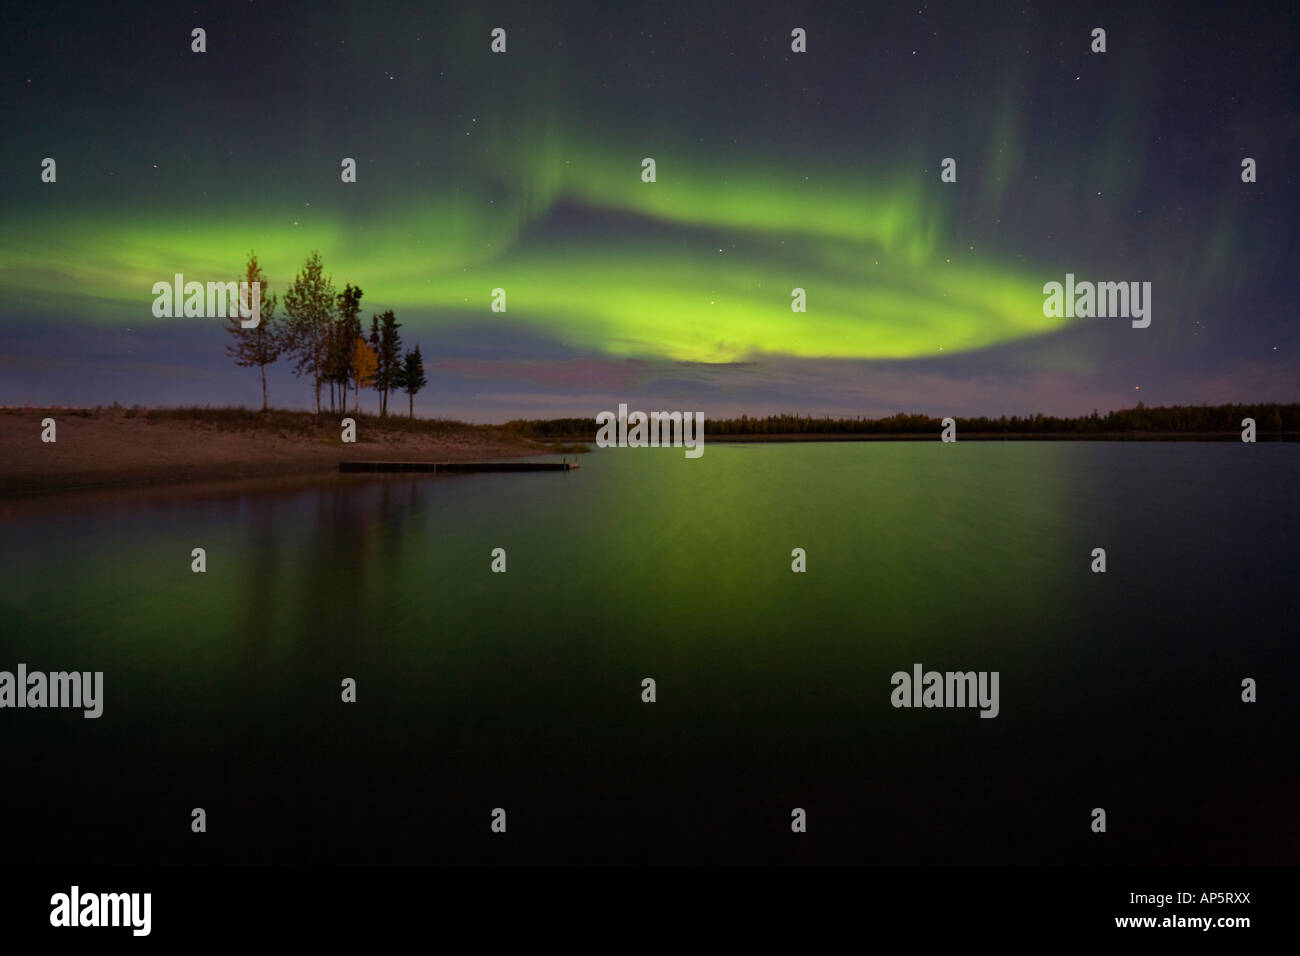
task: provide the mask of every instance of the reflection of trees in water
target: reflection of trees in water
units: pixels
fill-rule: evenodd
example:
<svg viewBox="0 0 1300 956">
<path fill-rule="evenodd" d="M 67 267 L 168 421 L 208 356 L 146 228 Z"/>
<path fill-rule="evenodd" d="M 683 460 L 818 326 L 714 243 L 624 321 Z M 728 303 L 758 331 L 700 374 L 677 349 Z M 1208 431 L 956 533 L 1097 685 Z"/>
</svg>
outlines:
<svg viewBox="0 0 1300 956">
<path fill-rule="evenodd" d="M 395 573 L 406 550 L 412 510 L 417 506 L 421 492 L 416 479 L 397 481 L 387 479 L 369 483 L 331 486 L 318 489 L 310 495 L 315 517 L 305 537 L 305 552 L 300 559 L 302 613 L 295 623 L 304 642 L 344 654 L 339 666 L 356 659 L 347 651 L 378 639 L 389 625 L 388 599 L 394 585 Z"/>
<path fill-rule="evenodd" d="M 386 626 L 384 604 L 409 531 L 409 517 L 419 503 L 421 491 L 416 480 L 384 481 L 372 483 L 316 484 L 312 487 L 242 494 L 231 519 L 246 528 L 246 549 L 234 559 L 241 561 L 245 584 L 233 598 L 244 606 L 233 616 L 241 630 L 243 665 L 254 669 L 271 661 L 273 644 L 286 643 L 314 672 L 331 674 L 357 662 L 350 650 L 368 642 Z"/>
<path fill-rule="evenodd" d="M 245 667 L 250 671 L 255 671 L 267 660 L 267 632 L 274 627 L 277 615 L 277 597 L 284 597 L 280 592 L 278 574 L 278 538 L 271 496 L 258 496 L 249 499 L 247 512 L 248 546 L 243 562 L 247 583 L 241 594 L 244 611 L 242 634 L 242 657 Z"/>
</svg>

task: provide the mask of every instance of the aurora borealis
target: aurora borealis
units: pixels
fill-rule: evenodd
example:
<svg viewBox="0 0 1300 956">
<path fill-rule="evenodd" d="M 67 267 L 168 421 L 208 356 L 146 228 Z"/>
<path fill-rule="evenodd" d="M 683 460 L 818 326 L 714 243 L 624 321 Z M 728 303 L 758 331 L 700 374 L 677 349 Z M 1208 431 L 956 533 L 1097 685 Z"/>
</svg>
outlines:
<svg viewBox="0 0 1300 956">
<path fill-rule="evenodd" d="M 232 279 L 254 249 L 278 293 L 315 248 L 336 280 L 364 288 L 363 315 L 391 308 L 429 358 L 431 386 L 416 407 L 475 420 L 592 414 L 616 398 L 692 405 L 710 413 L 1075 413 L 1133 403 L 1294 399 L 1295 184 L 1285 158 L 1297 135 L 1293 93 L 1278 88 L 1292 15 L 1276 12 L 1179 17 L 1170 11 L 1005 9 L 971 3 L 876 10 L 770 4 L 499 5 L 376 11 L 330 3 L 294 13 L 254 4 L 175 10 L 64 7 L 64 15 L 22 10 L 7 38 L 4 267 L 0 275 L 0 403 L 252 403 L 253 379 L 226 364 L 217 322 L 152 318 L 150 286 L 179 272 L 202 281 Z M 1044 318 L 1041 286 L 1069 272 L 1154 283 L 1155 322 L 1137 333 L 1122 322 Z M 272 391 L 275 404 L 305 406 L 308 391 L 280 369 Z M 1241 157 L 1258 160 L 1259 183 L 1240 182 Z M 1090 53 L 1089 30 L 1107 28 L 1109 51 Z M 807 29 L 808 53 L 790 52 L 791 28 Z M 507 53 L 490 53 L 490 31 L 507 29 Z M 357 159 L 357 183 L 339 181 L 342 158 Z M 191 28 L 207 30 L 207 53 L 190 52 Z M 40 161 L 57 159 L 57 183 L 40 182 Z M 942 158 L 956 158 L 957 182 L 940 182 Z M 791 289 L 806 289 L 807 313 L 791 312 Z M 507 312 L 490 312 L 492 289 L 506 289 Z M 656 182 L 641 182 L 642 158 L 655 158 Z"/>
</svg>

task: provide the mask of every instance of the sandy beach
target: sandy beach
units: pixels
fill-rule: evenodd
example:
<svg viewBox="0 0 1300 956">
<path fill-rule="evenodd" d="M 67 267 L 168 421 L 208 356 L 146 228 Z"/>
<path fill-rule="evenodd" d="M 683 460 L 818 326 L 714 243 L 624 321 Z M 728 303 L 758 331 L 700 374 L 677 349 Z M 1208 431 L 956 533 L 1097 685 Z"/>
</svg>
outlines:
<svg viewBox="0 0 1300 956">
<path fill-rule="evenodd" d="M 484 426 L 444 421 L 349 414 L 357 423 L 356 443 L 341 442 L 341 413 L 314 414 L 273 410 L 266 414 L 240 409 L 0 409 L 0 497 L 26 496 L 68 490 L 335 472 L 340 461 L 374 459 L 424 461 L 455 461 L 543 454 L 553 451 L 546 444 L 520 437 L 499 426 Z M 42 442 L 42 420 L 55 419 L 56 442 Z"/>
</svg>

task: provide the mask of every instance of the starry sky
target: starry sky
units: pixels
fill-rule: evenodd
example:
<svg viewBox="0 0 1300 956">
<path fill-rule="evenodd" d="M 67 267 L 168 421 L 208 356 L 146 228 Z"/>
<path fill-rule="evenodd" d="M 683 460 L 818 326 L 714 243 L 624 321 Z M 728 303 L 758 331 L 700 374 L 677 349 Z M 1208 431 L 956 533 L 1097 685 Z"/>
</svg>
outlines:
<svg viewBox="0 0 1300 956">
<path fill-rule="evenodd" d="M 257 3 L 32 5 L 13 11 L 4 37 L 0 404 L 260 404 L 257 372 L 231 365 L 219 319 L 153 317 L 153 282 L 235 279 L 253 249 L 278 294 L 315 249 L 336 283 L 363 287 L 363 315 L 394 309 L 406 345 L 421 344 L 431 384 L 416 400 L 417 413 L 491 422 L 518 417 L 591 416 L 618 403 L 729 414 L 1084 414 L 1136 404 L 1298 400 L 1296 276 L 1297 14 L 1282 4 L 1030 4 L 664 3 Z M 1044 318 L 1042 285 L 1070 273 L 1083 280 L 1152 282 L 1152 326 L 1138 331 L 1123 319 Z M 280 364 L 271 376 L 272 404 L 307 408 L 312 390 Z M 57 160 L 57 183 L 40 182 L 43 158 Z M 1242 158 L 1256 159 L 1258 182 L 1241 182 Z M 1106 28 L 1107 53 L 1091 52 L 1093 27 Z M 357 160 L 357 182 L 340 181 L 343 158 Z M 940 181 L 943 158 L 956 159 L 957 182 Z M 506 53 L 490 52 L 493 28 L 506 30 Z M 807 53 L 791 52 L 793 28 L 806 30 Z M 206 30 L 206 53 L 191 52 L 193 28 Z M 506 312 L 491 311 L 492 289 L 506 289 Z M 657 182 L 642 182 L 643 158 L 655 158 Z M 806 291 L 807 312 L 790 310 L 794 287 Z"/>
</svg>

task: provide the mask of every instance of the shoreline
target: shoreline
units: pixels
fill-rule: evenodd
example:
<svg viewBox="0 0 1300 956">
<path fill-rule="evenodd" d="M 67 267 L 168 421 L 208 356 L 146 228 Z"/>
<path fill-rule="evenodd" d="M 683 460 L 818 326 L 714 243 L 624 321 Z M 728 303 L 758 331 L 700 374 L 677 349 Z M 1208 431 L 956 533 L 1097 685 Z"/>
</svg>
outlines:
<svg viewBox="0 0 1300 956">
<path fill-rule="evenodd" d="M 451 462 L 568 453 L 576 450 L 525 438 L 499 426 L 480 426 L 442 420 L 385 418 L 355 413 L 315 414 L 275 411 L 264 414 L 240 409 L 147 410 L 148 409 L 7 409 L 0 411 L 0 499 L 18 499 L 70 492 L 228 481 L 337 475 L 339 463 L 352 460 L 397 459 Z M 338 420 L 346 416 L 356 420 L 356 443 L 343 443 Z M 42 442 L 42 420 L 55 419 L 55 442 Z"/>
<path fill-rule="evenodd" d="M 1086 434 L 1072 433 L 958 433 L 957 440 L 986 442 L 1007 441 L 1037 441 L 1158 442 L 1162 441 L 1241 442 L 1240 431 L 1225 432 L 1121 432 Z M 745 435 L 721 434 L 715 435 L 705 432 L 705 444 L 823 443 L 828 442 L 909 442 L 940 441 L 938 433 L 897 433 L 761 434 Z M 1300 442 L 1300 432 L 1266 433 L 1261 431 L 1257 436 L 1258 442 Z M 557 442 L 595 444 L 595 437 L 568 435 L 553 438 Z"/>
<path fill-rule="evenodd" d="M 449 420 L 378 416 L 354 412 L 313 413 L 272 409 L 265 413 L 241 408 L 34 408 L 0 409 L 0 500 L 28 499 L 54 494 L 268 479 L 319 478 L 338 474 L 340 463 L 351 461 L 459 462 L 586 452 L 594 449 L 594 435 L 530 437 L 504 425 L 473 425 Z M 958 433 L 958 441 L 1240 442 L 1239 431 L 1204 432 L 1137 431 L 1092 433 Z M 940 441 L 937 432 L 911 433 L 801 433 L 705 435 L 706 444 L 736 445 L 844 442 L 907 442 Z M 1300 432 L 1260 432 L 1258 442 L 1300 442 Z M 343 443 L 340 424 L 344 416 L 355 420 L 356 442 Z M 55 419 L 56 441 L 42 442 L 43 419 Z"/>
</svg>

